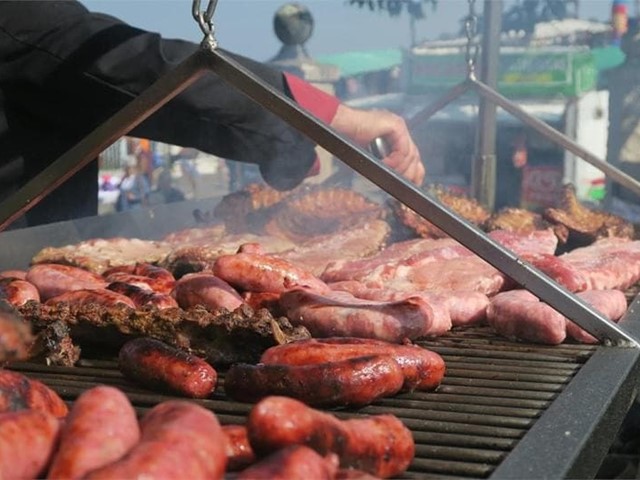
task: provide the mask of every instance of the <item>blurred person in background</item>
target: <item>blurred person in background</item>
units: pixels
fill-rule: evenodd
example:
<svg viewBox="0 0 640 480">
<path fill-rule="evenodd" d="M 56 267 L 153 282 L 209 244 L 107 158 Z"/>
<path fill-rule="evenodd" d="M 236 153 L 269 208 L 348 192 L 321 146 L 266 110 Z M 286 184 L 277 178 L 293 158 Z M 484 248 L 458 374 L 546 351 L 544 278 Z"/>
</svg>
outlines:
<svg viewBox="0 0 640 480">
<path fill-rule="evenodd" d="M 124 160 L 124 174 L 118 186 L 119 194 L 116 205 L 116 210 L 120 212 L 130 210 L 137 209 L 148 204 L 148 198 L 150 191 L 150 185 L 145 174 L 142 171 L 139 160 L 133 156 L 127 156 Z"/>
<path fill-rule="evenodd" d="M 184 201 L 185 197 L 184 193 L 173 185 L 173 180 L 171 172 L 171 169 L 165 168 L 159 173 L 157 181 L 157 188 L 152 193 L 154 199 L 157 199 L 150 203 L 172 203 Z"/>
<path fill-rule="evenodd" d="M 76 0 L 26 1 L 0 1 L 0 193 L 0 199 L 26 183 L 160 78 L 200 47 L 195 43 L 162 38 L 159 34 L 136 28 L 108 15 L 91 12 Z M 216 156 L 259 165 L 261 174 L 268 185 L 281 190 L 293 188 L 318 169 L 315 145 L 295 129 L 211 73 L 204 76 L 129 133 L 132 136 L 196 149 Z M 240 63 L 314 115 L 356 143 L 366 145 L 376 137 L 385 137 L 391 146 L 391 152 L 384 160 L 386 164 L 417 184 L 422 184 L 425 172 L 419 153 L 402 118 L 389 112 L 352 109 L 297 77 L 277 71 L 258 62 L 232 54 Z M 33 225 L 97 215 L 98 161 L 92 161 L 24 215 L 28 225 Z"/>
</svg>

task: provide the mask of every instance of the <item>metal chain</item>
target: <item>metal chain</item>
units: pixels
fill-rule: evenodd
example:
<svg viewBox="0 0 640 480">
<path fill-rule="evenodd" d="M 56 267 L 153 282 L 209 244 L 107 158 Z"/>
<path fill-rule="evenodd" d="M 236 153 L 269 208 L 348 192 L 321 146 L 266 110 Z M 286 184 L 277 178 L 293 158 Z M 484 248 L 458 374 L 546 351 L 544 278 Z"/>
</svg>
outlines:
<svg viewBox="0 0 640 480">
<path fill-rule="evenodd" d="M 477 31 L 478 18 L 475 12 L 475 0 L 468 0 L 469 11 L 464 24 L 467 42 L 466 45 L 466 53 L 465 58 L 467 66 L 467 73 L 470 78 L 474 77 L 478 54 L 478 45 L 474 42 Z"/>
<path fill-rule="evenodd" d="M 218 1 L 219 0 L 209 0 L 206 10 L 201 10 L 201 0 L 193 0 L 192 7 L 192 14 L 197 23 L 205 36 L 202 42 L 202 46 L 212 50 L 217 48 L 217 41 L 214 35 L 215 29 L 212 20 Z"/>
</svg>

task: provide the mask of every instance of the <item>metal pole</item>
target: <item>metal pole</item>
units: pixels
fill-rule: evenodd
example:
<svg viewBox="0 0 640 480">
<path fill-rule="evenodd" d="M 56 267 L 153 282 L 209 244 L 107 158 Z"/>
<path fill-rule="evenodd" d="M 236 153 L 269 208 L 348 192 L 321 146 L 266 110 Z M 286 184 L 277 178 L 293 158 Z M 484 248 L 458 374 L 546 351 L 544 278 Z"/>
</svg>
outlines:
<svg viewBox="0 0 640 480">
<path fill-rule="evenodd" d="M 496 117 L 497 107 L 491 100 L 480 96 L 476 146 L 475 150 L 476 154 L 472 167 L 472 181 L 474 197 L 491 211 L 494 209 L 495 202 L 496 172 Z M 484 22 L 482 40 L 480 80 L 492 89 L 496 90 L 499 70 L 500 37 L 502 18 L 502 0 L 484 0 Z"/>
</svg>

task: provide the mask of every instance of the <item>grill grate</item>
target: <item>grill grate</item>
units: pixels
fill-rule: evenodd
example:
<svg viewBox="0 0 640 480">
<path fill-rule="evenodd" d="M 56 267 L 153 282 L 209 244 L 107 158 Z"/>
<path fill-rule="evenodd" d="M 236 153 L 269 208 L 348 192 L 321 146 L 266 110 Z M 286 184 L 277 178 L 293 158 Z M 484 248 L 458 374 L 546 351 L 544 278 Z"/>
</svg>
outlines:
<svg viewBox="0 0 640 480">
<path fill-rule="evenodd" d="M 441 354 L 446 361 L 447 371 L 443 383 L 436 392 L 412 392 L 381 400 L 372 405 L 356 410 L 337 410 L 333 412 L 340 418 L 352 418 L 361 415 L 391 413 L 399 417 L 412 430 L 416 444 L 416 456 L 405 478 L 422 478 L 450 476 L 460 478 L 487 478 L 548 407 L 598 347 L 568 344 L 553 347 L 515 343 L 495 336 L 488 328 L 475 328 L 451 333 L 432 341 L 417 342 Z M 11 368 L 43 381 L 58 392 L 66 401 L 72 401 L 85 390 L 97 384 L 109 384 L 120 388 L 127 394 L 139 413 L 160 402 L 173 397 L 151 392 L 128 383 L 120 374 L 114 361 L 83 359 L 77 367 L 58 367 L 26 363 L 13 364 Z M 220 376 L 222 386 L 209 400 L 194 400 L 215 412 L 222 423 L 243 423 L 251 405 L 230 401 L 223 393 L 224 374 Z"/>
</svg>

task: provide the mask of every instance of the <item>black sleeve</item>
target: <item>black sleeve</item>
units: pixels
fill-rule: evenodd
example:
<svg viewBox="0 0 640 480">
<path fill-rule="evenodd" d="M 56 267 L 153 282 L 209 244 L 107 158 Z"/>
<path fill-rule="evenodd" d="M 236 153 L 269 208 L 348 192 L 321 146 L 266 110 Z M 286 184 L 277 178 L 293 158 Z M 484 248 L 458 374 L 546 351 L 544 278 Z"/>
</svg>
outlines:
<svg viewBox="0 0 640 480">
<path fill-rule="evenodd" d="M 27 114 L 41 119 L 43 127 L 65 130 L 65 137 L 80 139 L 193 52 L 199 46 L 185 41 L 163 39 L 160 35 L 135 28 L 107 15 L 90 12 L 77 1 L 0 1 L 0 82 L 9 101 L 25 109 Z M 129 134 L 163 142 L 194 148 L 226 158 L 258 164 L 266 181 L 276 188 L 292 188 L 304 178 L 315 157 L 312 143 L 296 130 L 243 95 L 212 73 L 206 73 L 203 77 L 136 128 Z M 281 91 L 287 91 L 282 73 L 251 60 L 235 56 L 238 61 Z"/>
</svg>

